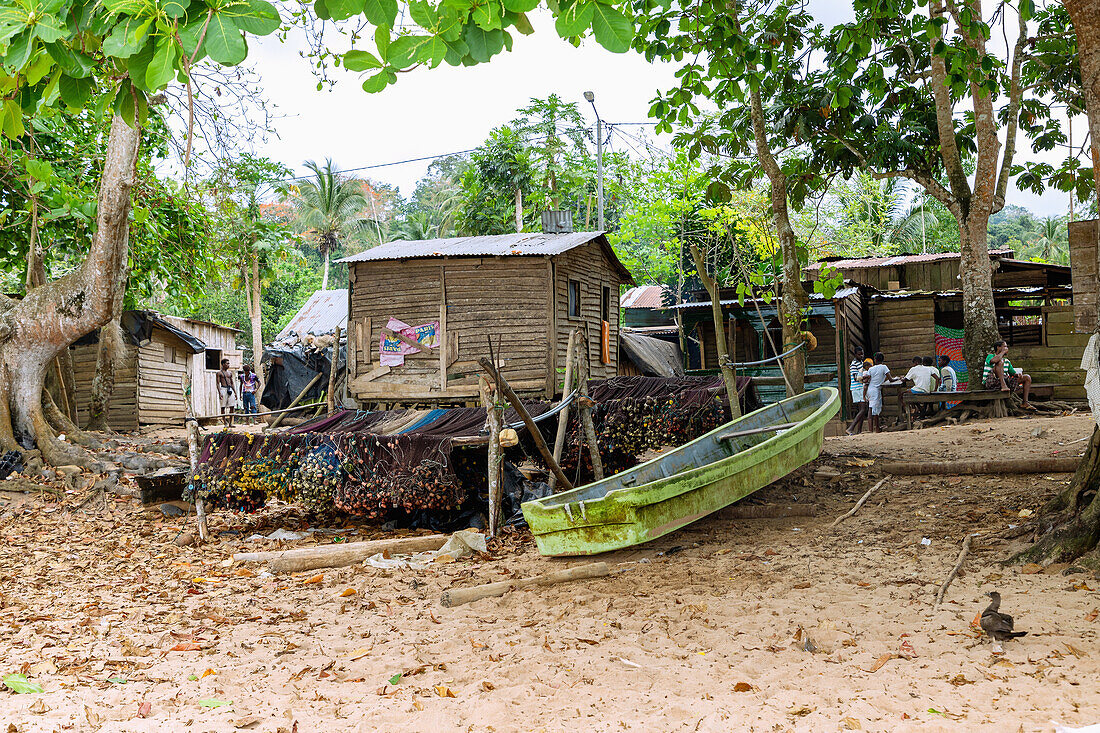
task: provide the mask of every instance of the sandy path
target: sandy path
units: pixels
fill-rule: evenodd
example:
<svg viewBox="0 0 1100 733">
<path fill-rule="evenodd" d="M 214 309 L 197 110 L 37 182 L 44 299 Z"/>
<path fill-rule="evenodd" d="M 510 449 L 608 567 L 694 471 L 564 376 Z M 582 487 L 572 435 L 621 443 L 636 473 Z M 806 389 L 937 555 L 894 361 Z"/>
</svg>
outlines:
<svg viewBox="0 0 1100 733">
<path fill-rule="evenodd" d="M 385 572 L 359 566 L 294 577 L 264 577 L 222 563 L 233 550 L 257 546 L 230 534 L 200 550 L 172 546 L 180 521 L 149 518 L 123 500 L 91 515 L 72 515 L 55 506 L 0 510 L 0 559 L 7 571 L 0 585 L 0 674 L 24 670 L 47 691 L 41 695 L 0 694 L 0 719 L 9 731 L 288 731 L 477 731 L 1051 730 L 1050 719 L 1078 725 L 1100 722 L 1100 659 L 1097 578 L 1056 568 L 1030 575 L 996 565 L 1012 546 L 996 536 L 1021 521 L 1019 511 L 1038 508 L 1069 476 L 894 478 L 852 519 L 831 532 L 827 526 L 876 480 L 866 456 L 927 458 L 978 456 L 1080 451 L 1089 420 L 1075 417 L 1049 420 L 1010 420 L 917 432 L 830 439 L 820 462 L 755 497 L 770 502 L 816 501 L 823 509 L 816 517 L 730 521 L 715 516 L 645 547 L 604 558 L 623 570 L 609 578 L 516 593 L 452 609 L 438 605 L 444 589 L 533 574 L 582 562 L 543 559 L 519 536 L 494 547 L 493 558 L 462 561 L 424 571 Z M 968 625 L 994 587 L 1029 636 L 1009 643 L 1002 657 L 971 635 Z M 938 611 L 931 605 L 967 531 L 987 534 Z M 824 462 L 844 472 L 831 481 L 814 478 L 813 469 Z M 237 529 L 240 519 L 219 517 L 216 528 Z M 202 700 L 232 701 L 232 706 L 202 708 Z"/>
</svg>

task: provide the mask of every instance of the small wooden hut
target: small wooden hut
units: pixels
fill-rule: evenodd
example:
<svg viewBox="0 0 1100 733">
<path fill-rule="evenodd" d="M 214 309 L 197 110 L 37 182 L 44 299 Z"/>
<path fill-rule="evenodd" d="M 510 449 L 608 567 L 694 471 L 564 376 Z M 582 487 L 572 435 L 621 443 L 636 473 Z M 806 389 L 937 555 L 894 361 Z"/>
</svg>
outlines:
<svg viewBox="0 0 1100 733">
<path fill-rule="evenodd" d="M 560 389 L 559 368 L 564 366 L 568 336 L 573 329 L 582 330 L 594 379 L 617 375 L 620 286 L 634 281 L 617 258 L 602 231 L 562 233 L 533 233 L 391 242 L 344 259 L 350 274 L 348 332 L 349 393 L 363 405 L 404 403 L 457 404 L 478 398 L 478 358 L 489 355 L 490 340 L 504 373 L 518 394 L 551 399 Z"/>
<path fill-rule="evenodd" d="M 233 369 L 242 367 L 242 353 L 236 346 L 237 330 L 202 321 L 163 315 L 148 311 L 125 311 L 121 319 L 124 345 L 116 370 L 108 423 L 115 431 L 132 431 L 143 425 L 158 424 L 182 425 L 187 408 L 182 387 L 184 375 L 190 372 L 192 379 L 192 406 L 197 415 L 218 414 L 219 407 L 215 376 L 222 358 L 228 358 Z M 98 331 L 70 346 L 74 367 L 78 421 L 82 425 L 87 424 L 92 380 L 95 374 L 98 349 Z"/>
</svg>

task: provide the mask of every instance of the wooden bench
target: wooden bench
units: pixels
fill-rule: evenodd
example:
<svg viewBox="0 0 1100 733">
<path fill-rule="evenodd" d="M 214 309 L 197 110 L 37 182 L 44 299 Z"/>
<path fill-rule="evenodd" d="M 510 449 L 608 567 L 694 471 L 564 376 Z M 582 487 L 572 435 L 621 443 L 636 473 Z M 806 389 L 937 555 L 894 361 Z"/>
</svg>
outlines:
<svg viewBox="0 0 1100 733">
<path fill-rule="evenodd" d="M 920 393 L 914 393 L 910 391 L 903 392 L 901 399 L 908 429 L 912 429 L 912 419 L 909 406 L 913 404 L 931 404 L 993 402 L 1001 406 L 1001 416 L 1007 416 L 1007 411 L 1003 407 L 1003 403 L 1008 400 L 1012 393 L 1007 391 L 991 390 L 967 390 L 968 391 Z"/>
</svg>

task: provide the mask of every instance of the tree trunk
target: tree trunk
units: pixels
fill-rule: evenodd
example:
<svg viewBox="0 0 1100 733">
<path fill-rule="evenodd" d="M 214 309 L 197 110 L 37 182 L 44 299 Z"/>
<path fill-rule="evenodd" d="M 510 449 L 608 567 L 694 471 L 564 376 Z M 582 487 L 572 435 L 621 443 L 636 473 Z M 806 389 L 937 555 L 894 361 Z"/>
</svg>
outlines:
<svg viewBox="0 0 1100 733">
<path fill-rule="evenodd" d="M 117 315 L 100 329 L 95 375 L 92 381 L 87 430 L 109 431 L 110 405 L 115 386 L 115 373 L 119 358 L 123 350 L 123 338 L 119 320 Z"/>
<path fill-rule="evenodd" d="M 127 261 L 131 194 L 140 142 L 140 128 L 130 128 L 120 116 L 113 119 L 107 145 L 99 191 L 96 226 L 88 256 L 79 268 L 59 279 L 34 288 L 18 303 L 5 307 L 0 326 L 0 397 L 4 404 L 0 411 L 0 418 L 11 416 L 0 429 L 0 443 L 16 436 L 29 436 L 37 445 L 45 462 L 90 464 L 89 460 L 66 443 L 58 441 L 44 414 L 42 396 L 46 370 L 60 353 L 78 338 L 105 324 L 110 319 Z"/>
<path fill-rule="evenodd" d="M 321 290 L 328 290 L 329 272 L 330 251 L 326 249 L 324 256 L 323 283 L 322 281 Z"/>
<path fill-rule="evenodd" d="M 515 213 L 516 233 L 522 233 L 523 225 L 523 205 L 522 190 L 517 187 L 515 191 Z"/>
<path fill-rule="evenodd" d="M 720 371 L 723 377 L 730 408 L 731 419 L 735 419 L 741 416 L 736 379 L 733 369 L 730 365 L 730 358 L 727 347 L 724 316 L 720 302 L 720 288 L 707 271 L 705 261 L 695 244 L 690 244 L 689 249 L 696 266 L 697 272 L 711 298 L 713 324 Z"/>
<path fill-rule="evenodd" d="M 259 253 L 253 250 L 251 266 L 252 274 L 250 292 L 245 295 L 251 302 L 249 310 L 251 322 L 253 361 L 253 369 L 259 380 L 255 396 L 258 405 L 263 393 L 265 382 L 261 368 L 261 364 L 264 348 L 262 332 L 262 309 Z"/>
<path fill-rule="evenodd" d="M 1011 558 L 1010 562 L 1051 562 L 1073 560 L 1095 571 L 1100 571 L 1100 429 L 1094 429 L 1088 448 L 1069 487 L 1047 505 L 1040 514 L 1042 534 L 1033 546 Z M 1077 36 L 1078 54 L 1091 139 L 1091 152 L 1097 201 L 1100 201 L 1100 6 L 1093 0 L 1063 0 L 1063 4 L 1070 16 Z"/>
<path fill-rule="evenodd" d="M 802 332 L 803 312 L 808 303 L 808 296 L 801 282 L 801 271 L 798 257 L 796 237 L 788 216 L 787 205 L 786 180 L 784 175 L 780 192 L 775 179 L 772 183 L 772 208 L 776 217 L 782 260 L 782 292 L 779 305 L 779 315 L 781 320 L 783 343 L 780 348 L 782 353 L 803 342 Z M 787 378 L 788 398 L 803 393 L 807 356 L 807 351 L 803 347 L 784 360 L 783 364 Z"/>
<path fill-rule="evenodd" d="M 986 356 L 992 348 L 993 342 L 999 338 L 992 288 L 992 269 L 989 257 L 987 241 L 988 217 L 976 212 L 967 217 L 962 216 L 960 211 L 956 213 L 959 222 L 961 255 L 959 273 L 963 300 L 964 358 L 969 372 L 970 388 L 979 390 Z"/>
</svg>

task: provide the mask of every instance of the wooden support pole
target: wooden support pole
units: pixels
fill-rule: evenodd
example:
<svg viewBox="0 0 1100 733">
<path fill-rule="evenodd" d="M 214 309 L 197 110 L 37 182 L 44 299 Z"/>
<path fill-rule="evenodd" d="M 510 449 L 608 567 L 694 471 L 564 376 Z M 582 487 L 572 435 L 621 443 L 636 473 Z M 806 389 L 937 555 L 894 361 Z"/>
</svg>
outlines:
<svg viewBox="0 0 1100 733">
<path fill-rule="evenodd" d="M 487 357 L 482 357 L 477 361 L 480 365 L 500 387 L 504 396 L 524 422 L 541 456 L 566 490 L 570 490 L 575 487 L 564 474 L 548 448 L 537 425 L 503 376 L 499 374 L 497 370 Z"/>
<path fill-rule="evenodd" d="M 579 334 L 578 330 L 574 329 L 569 333 L 562 396 L 564 400 L 571 392 L 573 387 L 574 355 L 576 347 L 576 342 Z M 568 427 L 569 415 L 569 406 L 565 406 L 559 414 L 559 418 L 553 453 L 554 461 L 560 462 Z M 549 485 L 552 491 L 556 489 L 557 476 L 552 474 L 549 478 Z"/>
<path fill-rule="evenodd" d="M 194 414 L 194 409 L 192 401 L 192 383 L 190 371 L 184 374 L 181 386 L 185 404 L 186 424 L 190 473 L 187 481 L 194 487 L 194 501 L 200 542 L 206 542 L 209 533 L 207 519 L 203 500 L 198 491 L 198 487 L 194 485 L 194 478 L 197 472 L 200 453 L 199 426 Z"/>
<path fill-rule="evenodd" d="M 502 410 L 498 407 L 493 387 L 484 375 L 479 375 L 479 386 L 482 404 L 486 410 L 487 420 L 489 429 L 487 451 L 488 497 L 489 507 L 489 536 L 496 537 L 501 511 L 502 496 L 501 475 L 501 462 L 502 454 L 499 437 L 502 419 Z"/>
<path fill-rule="evenodd" d="M 336 377 L 339 354 L 341 331 L 341 327 L 337 325 L 334 332 L 334 340 L 330 360 L 330 370 L 326 401 L 327 411 L 330 413 L 334 411 L 336 407 L 335 391 L 336 385 Z"/>
<path fill-rule="evenodd" d="M 303 399 L 310 389 L 318 383 L 322 377 L 322 373 L 318 373 L 297 396 L 283 413 L 277 416 L 270 426 L 273 429 L 278 427 L 286 413 L 291 408 L 295 407 Z"/>
<path fill-rule="evenodd" d="M 452 589 L 444 592 L 441 597 L 441 606 L 451 607 L 490 597 L 499 597 L 512 590 L 535 585 L 549 585 L 576 580 L 607 576 L 610 572 L 609 566 L 602 561 L 529 578 L 509 581 L 504 581 L 468 588 Z"/>
<path fill-rule="evenodd" d="M 604 470 L 599 452 L 598 442 L 591 413 L 592 401 L 589 397 L 588 388 L 589 368 L 588 342 L 586 338 L 580 346 L 583 354 L 576 360 L 579 371 L 578 387 L 579 391 L 579 411 L 582 427 L 589 449 L 595 481 L 604 479 Z"/>
</svg>

